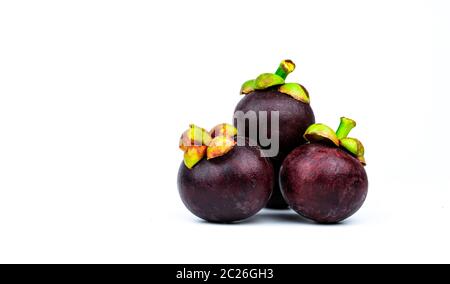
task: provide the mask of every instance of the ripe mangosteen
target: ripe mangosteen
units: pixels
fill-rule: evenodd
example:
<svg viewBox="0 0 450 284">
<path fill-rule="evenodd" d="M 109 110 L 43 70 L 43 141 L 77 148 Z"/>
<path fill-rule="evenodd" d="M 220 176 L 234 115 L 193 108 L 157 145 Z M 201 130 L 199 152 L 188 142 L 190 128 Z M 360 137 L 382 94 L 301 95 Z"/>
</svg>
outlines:
<svg viewBox="0 0 450 284">
<path fill-rule="evenodd" d="M 227 124 L 220 124 L 208 133 L 205 129 L 193 125 L 181 136 L 180 147 L 184 152 L 184 161 L 179 168 L 178 177 L 178 187 L 181 198 L 186 207 L 195 215 L 207 221 L 213 222 L 228 223 L 246 219 L 254 215 L 266 205 L 272 193 L 274 181 L 274 171 L 270 161 L 262 156 L 258 147 L 249 146 L 248 139 L 244 145 L 237 144 L 237 130 L 234 126 Z"/>
<path fill-rule="evenodd" d="M 290 60 L 283 60 L 274 74 L 270 73 L 266 73 L 262 74 L 255 79 L 247 81 L 241 86 L 241 94 L 245 95 L 235 108 L 234 123 L 240 133 L 258 142 L 258 144 L 262 149 L 266 149 L 269 145 L 264 139 L 266 137 L 279 145 L 278 151 L 270 156 L 277 174 L 284 158 L 295 148 L 307 142 L 299 133 L 304 133 L 309 126 L 315 123 L 315 117 L 312 109 L 310 105 L 310 98 L 307 89 L 298 83 L 284 83 L 288 74 L 294 71 L 296 65 Z M 267 207 L 277 209 L 287 208 L 287 205 L 282 196 L 278 184 L 276 180 L 273 194 L 267 206 Z M 277 114 L 277 120 L 273 117 Z M 275 177 L 278 179 L 278 173 Z"/>
<path fill-rule="evenodd" d="M 365 201 L 368 190 L 368 181 L 365 169 L 364 148 L 361 142 L 355 138 L 346 138 L 350 131 L 356 124 L 353 120 L 346 118 L 341 118 L 341 123 L 336 133 L 329 127 L 322 124 L 314 124 L 307 129 L 303 137 L 311 143 L 297 148 L 287 156 L 282 165 L 280 172 L 280 185 L 283 196 L 291 208 L 301 215 L 319 223 L 336 223 L 344 220 L 358 211 Z"/>
</svg>

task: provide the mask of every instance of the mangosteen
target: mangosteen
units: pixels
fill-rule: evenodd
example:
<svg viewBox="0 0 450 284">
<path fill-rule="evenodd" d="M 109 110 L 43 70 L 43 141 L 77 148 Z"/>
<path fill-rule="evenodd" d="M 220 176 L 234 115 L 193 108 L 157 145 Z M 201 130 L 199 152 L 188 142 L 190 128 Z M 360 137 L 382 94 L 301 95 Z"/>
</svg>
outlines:
<svg viewBox="0 0 450 284">
<path fill-rule="evenodd" d="M 180 166 L 178 174 L 178 189 L 182 200 L 186 207 L 196 216 L 210 222 L 229 223 L 247 219 L 261 210 L 267 203 L 273 191 L 274 179 L 274 171 L 270 161 L 262 156 L 260 150 L 257 146 L 250 146 L 248 140 L 242 145 L 236 141 L 237 130 L 234 126 L 227 124 L 220 124 L 208 133 L 205 129 L 193 125 L 181 136 L 180 147 L 184 152 L 184 161 Z"/>
<path fill-rule="evenodd" d="M 298 133 L 304 133 L 309 126 L 315 123 L 315 117 L 312 109 L 310 105 L 310 98 L 308 92 L 305 87 L 297 83 L 284 83 L 288 74 L 294 71 L 296 65 L 290 60 L 283 60 L 274 74 L 270 73 L 264 73 L 260 75 L 254 80 L 250 80 L 244 83 L 241 88 L 241 94 L 245 95 L 236 106 L 234 116 L 234 124 L 238 129 L 239 133 L 251 138 L 264 150 L 272 147 L 271 153 L 267 155 L 272 161 L 277 174 L 284 158 L 295 148 L 305 143 L 305 139 Z M 277 209 L 287 208 L 287 204 L 284 200 L 278 186 L 278 181 L 276 181 L 273 195 L 268 203 L 267 207 Z M 268 138 L 272 141 L 269 146 Z M 275 175 L 276 179 L 278 179 L 278 174 Z"/>
<path fill-rule="evenodd" d="M 307 129 L 304 136 L 310 143 L 297 148 L 288 155 L 282 165 L 280 172 L 280 185 L 283 196 L 291 208 L 301 215 L 319 223 L 338 223 L 348 218 L 360 209 L 366 198 L 368 191 L 368 179 L 365 169 L 364 148 L 361 142 L 355 138 L 346 138 L 350 131 L 356 124 L 353 120 L 342 117 L 340 126 L 336 132 L 324 124 L 314 124 Z"/>
</svg>

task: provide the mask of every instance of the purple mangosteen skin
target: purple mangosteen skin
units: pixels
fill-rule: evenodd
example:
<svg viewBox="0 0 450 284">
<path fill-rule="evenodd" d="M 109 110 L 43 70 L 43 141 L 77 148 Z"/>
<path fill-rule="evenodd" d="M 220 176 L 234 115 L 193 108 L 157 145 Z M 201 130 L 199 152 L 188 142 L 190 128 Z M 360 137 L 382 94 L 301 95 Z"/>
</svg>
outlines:
<svg viewBox="0 0 450 284">
<path fill-rule="evenodd" d="M 268 114 L 268 138 L 272 135 L 278 135 L 280 144 L 279 154 L 273 159 L 281 161 L 295 148 L 307 142 L 301 135 L 310 125 L 315 123 L 315 117 L 311 106 L 282 93 L 272 87 L 271 89 L 256 91 L 244 96 L 235 108 L 235 112 L 240 111 L 244 112 L 253 111 L 257 113 L 265 110 Z M 270 111 L 279 111 L 279 131 L 273 134 L 270 125 Z M 245 133 L 245 137 L 249 137 L 249 133 Z M 237 126 L 236 120 L 234 120 L 234 125 Z"/>
<path fill-rule="evenodd" d="M 281 194 L 278 184 L 278 171 L 284 159 L 292 150 L 301 145 L 306 143 L 302 135 L 310 125 L 315 123 L 315 117 L 310 104 L 306 104 L 278 91 L 276 87 L 265 90 L 255 91 L 244 96 L 235 108 L 235 111 L 241 111 L 245 113 L 249 111 L 254 111 L 258 114 L 261 110 L 268 112 L 268 132 L 267 137 L 271 137 L 271 135 L 278 135 L 280 145 L 279 154 L 275 157 L 271 158 L 276 172 L 275 178 L 276 178 L 275 186 L 273 195 L 267 205 L 268 208 L 281 209 L 288 207 Z M 275 133 L 270 128 L 270 111 L 279 111 L 279 131 Z M 246 122 L 246 129 L 248 132 L 249 126 Z M 250 133 L 246 132 L 244 136 L 248 137 Z M 234 125 L 237 126 L 237 122 L 234 118 Z M 259 120 L 258 122 L 258 130 L 259 128 Z"/>
<path fill-rule="evenodd" d="M 368 180 L 366 172 L 359 160 L 355 158 L 344 150 L 336 147 L 319 144 L 309 144 L 298 147 L 291 153 L 287 157 L 284 161 L 280 171 L 280 185 L 283 196 L 291 208 L 301 215 L 319 223 L 337 223 L 346 219 L 358 211 L 365 201 L 368 191 Z"/>
<path fill-rule="evenodd" d="M 258 147 L 245 146 L 235 146 L 232 150 L 223 156 L 207 160 L 206 158 L 201 161 L 190 170 L 182 163 L 179 169 L 178 176 L 178 187 L 181 198 L 186 207 L 196 216 L 210 222 L 228 223 L 246 219 L 254 215 L 262 209 L 268 201 L 272 193 L 274 182 L 274 172 L 271 163 L 265 158 L 261 156 L 260 151 Z"/>
</svg>

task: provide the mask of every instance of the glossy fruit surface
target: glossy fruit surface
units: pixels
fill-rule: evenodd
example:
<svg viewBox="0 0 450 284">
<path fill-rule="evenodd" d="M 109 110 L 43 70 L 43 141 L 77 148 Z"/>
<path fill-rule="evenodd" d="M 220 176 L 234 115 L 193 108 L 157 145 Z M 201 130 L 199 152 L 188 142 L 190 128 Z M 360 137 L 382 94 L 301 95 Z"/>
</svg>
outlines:
<svg viewBox="0 0 450 284">
<path fill-rule="evenodd" d="M 310 105 L 295 99 L 272 88 L 267 90 L 255 91 L 244 96 L 235 108 L 235 114 L 238 110 L 246 113 L 253 110 L 257 114 L 256 123 L 259 129 L 260 120 L 258 115 L 261 111 L 267 113 L 267 133 L 262 133 L 268 137 L 274 137 L 276 134 L 279 138 L 279 153 L 275 157 L 271 158 L 276 172 L 275 178 L 276 180 L 274 189 L 274 193 L 268 204 L 267 208 L 280 209 L 287 208 L 287 204 L 284 200 L 279 189 L 278 182 L 278 174 L 279 168 L 283 160 L 293 149 L 306 142 L 302 135 L 309 126 L 315 122 L 314 114 Z M 279 129 L 271 129 L 271 111 L 279 111 Z M 249 122 L 247 119 L 245 130 L 246 128 L 245 136 L 249 138 Z M 237 126 L 237 121 L 235 118 L 234 125 Z M 257 143 L 261 145 L 259 138 Z M 258 138 L 260 135 L 258 130 Z"/>
<path fill-rule="evenodd" d="M 203 159 L 191 169 L 187 168 L 184 163 L 181 163 L 178 174 L 178 189 L 182 200 L 186 207 L 195 215 L 207 221 L 226 223 L 243 220 L 252 216 L 262 209 L 266 204 L 272 194 L 274 179 L 274 172 L 271 163 L 265 158 L 261 157 L 259 148 L 247 146 L 235 146 L 231 151 L 222 156 L 209 160 Z"/>
<path fill-rule="evenodd" d="M 235 108 L 235 114 L 238 110 L 246 113 L 251 110 L 257 114 L 257 118 L 258 130 L 260 121 L 259 112 L 267 113 L 267 128 L 268 133 L 262 133 L 268 137 L 278 135 L 280 144 L 279 153 L 274 159 L 281 160 L 295 148 L 306 142 L 302 135 L 310 125 L 315 123 L 315 119 L 313 111 L 310 105 L 297 100 L 285 94 L 281 93 L 275 89 L 267 89 L 269 90 L 255 91 L 244 96 Z M 279 129 L 271 129 L 271 111 L 279 111 Z M 249 137 L 249 125 L 247 120 L 245 137 Z M 237 121 L 235 118 L 234 125 L 237 126 Z M 260 137 L 260 133 L 258 133 L 258 138 Z"/>
<path fill-rule="evenodd" d="M 305 217 L 320 223 L 335 223 L 343 221 L 358 211 L 365 201 L 368 191 L 368 181 L 366 172 L 361 162 L 346 151 L 337 147 L 320 144 L 307 144 L 297 148 L 291 153 L 287 157 L 284 161 L 280 171 L 280 182 L 282 194 L 291 208 L 301 215 Z"/>
</svg>

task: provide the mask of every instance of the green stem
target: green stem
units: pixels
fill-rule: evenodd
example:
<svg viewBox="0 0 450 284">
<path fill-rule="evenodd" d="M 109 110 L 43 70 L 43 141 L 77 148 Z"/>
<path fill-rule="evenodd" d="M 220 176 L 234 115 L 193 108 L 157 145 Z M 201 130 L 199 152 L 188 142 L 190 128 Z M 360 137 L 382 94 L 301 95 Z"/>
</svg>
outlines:
<svg viewBox="0 0 450 284">
<path fill-rule="evenodd" d="M 283 60 L 280 64 L 275 74 L 285 79 L 288 75 L 289 74 L 294 71 L 295 67 L 295 64 L 290 60 Z"/>
<path fill-rule="evenodd" d="M 356 126 L 356 122 L 351 119 L 345 117 L 341 117 L 340 124 L 336 132 L 338 139 L 342 139 L 347 137 L 351 130 Z"/>
</svg>

